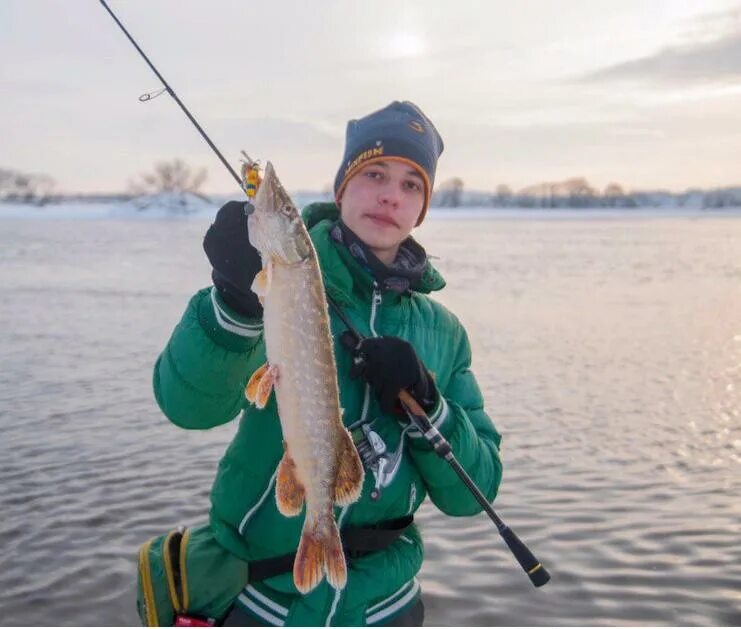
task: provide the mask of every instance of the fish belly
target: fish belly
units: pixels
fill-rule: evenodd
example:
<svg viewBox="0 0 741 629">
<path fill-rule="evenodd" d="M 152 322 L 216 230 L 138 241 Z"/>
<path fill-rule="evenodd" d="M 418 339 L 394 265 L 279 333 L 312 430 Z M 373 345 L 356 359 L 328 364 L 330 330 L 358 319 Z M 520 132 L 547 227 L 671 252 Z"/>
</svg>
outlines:
<svg viewBox="0 0 741 629">
<path fill-rule="evenodd" d="M 323 288 L 318 268 L 310 261 L 290 266 L 274 263 L 270 288 L 264 302 L 264 331 L 268 363 L 279 371 L 275 391 L 286 449 L 296 465 L 296 476 L 305 488 L 307 517 L 314 512 L 324 512 L 332 506 L 332 494 L 337 467 L 338 431 L 342 429 L 333 346 L 329 328 Z"/>
</svg>

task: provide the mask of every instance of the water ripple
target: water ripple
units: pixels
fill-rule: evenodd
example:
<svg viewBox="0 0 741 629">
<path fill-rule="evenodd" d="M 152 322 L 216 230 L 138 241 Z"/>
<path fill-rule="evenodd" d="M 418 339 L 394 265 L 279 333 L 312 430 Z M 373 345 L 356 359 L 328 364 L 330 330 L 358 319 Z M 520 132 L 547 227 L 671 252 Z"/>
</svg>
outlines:
<svg viewBox="0 0 741 629">
<path fill-rule="evenodd" d="M 741 221 L 716 217 L 703 219 L 426 222 L 420 236 L 450 284 L 437 298 L 452 308 L 467 326 L 474 350 L 474 368 L 493 419 L 503 434 L 504 481 L 494 508 L 548 567 L 553 579 L 544 589 L 534 589 L 486 516 L 450 518 L 426 503 L 417 515 L 427 548 L 421 576 L 429 625 L 621 625 L 741 625 L 741 329 L 740 325 Z M 0 282 L 14 298 L 0 303 L 3 357 L 0 367 L 0 577 L 1 625 L 138 625 L 134 609 L 136 548 L 148 538 L 176 525 L 204 522 L 217 463 L 236 428 L 230 424 L 202 434 L 179 430 L 162 418 L 151 395 L 151 367 L 192 293 L 209 282 L 209 270 L 200 250 L 204 226 L 195 222 L 139 225 L 102 221 L 5 221 L 0 232 Z"/>
</svg>

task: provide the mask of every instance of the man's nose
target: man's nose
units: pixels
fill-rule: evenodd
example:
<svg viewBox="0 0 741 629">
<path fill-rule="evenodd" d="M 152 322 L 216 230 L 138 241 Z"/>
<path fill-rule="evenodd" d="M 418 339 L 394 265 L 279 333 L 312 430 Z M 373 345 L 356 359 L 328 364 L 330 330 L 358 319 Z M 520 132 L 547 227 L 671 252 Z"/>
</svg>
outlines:
<svg viewBox="0 0 741 629">
<path fill-rule="evenodd" d="M 395 183 L 391 182 L 386 182 L 385 184 L 379 192 L 379 201 L 384 204 L 397 206 L 400 200 L 400 191 Z"/>
</svg>

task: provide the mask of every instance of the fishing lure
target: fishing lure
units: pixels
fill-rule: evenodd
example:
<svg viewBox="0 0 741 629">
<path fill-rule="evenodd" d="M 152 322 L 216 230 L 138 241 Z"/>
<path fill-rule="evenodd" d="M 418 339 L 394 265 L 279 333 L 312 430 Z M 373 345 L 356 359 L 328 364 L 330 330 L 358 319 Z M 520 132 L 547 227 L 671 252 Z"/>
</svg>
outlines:
<svg viewBox="0 0 741 629">
<path fill-rule="evenodd" d="M 241 175 L 244 183 L 243 187 L 250 201 L 254 199 L 262 179 L 260 172 L 260 168 L 259 161 L 251 159 L 245 151 L 241 151 L 244 158 L 242 160 Z"/>
</svg>

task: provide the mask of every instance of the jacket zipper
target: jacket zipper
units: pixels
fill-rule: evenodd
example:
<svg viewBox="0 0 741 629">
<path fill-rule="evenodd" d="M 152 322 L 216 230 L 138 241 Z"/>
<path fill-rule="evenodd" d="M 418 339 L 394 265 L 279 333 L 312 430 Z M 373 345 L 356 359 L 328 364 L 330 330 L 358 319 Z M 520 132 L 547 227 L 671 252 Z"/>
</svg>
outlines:
<svg viewBox="0 0 741 629">
<path fill-rule="evenodd" d="M 370 321 L 369 325 L 371 332 L 374 337 L 378 337 L 378 334 L 375 329 L 375 319 L 377 315 L 377 310 L 378 306 L 382 303 L 382 295 L 377 282 L 374 282 L 373 287 L 372 303 L 371 310 Z"/>
</svg>

